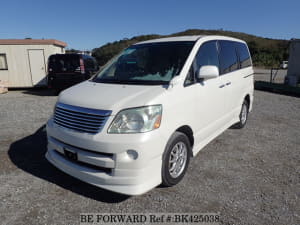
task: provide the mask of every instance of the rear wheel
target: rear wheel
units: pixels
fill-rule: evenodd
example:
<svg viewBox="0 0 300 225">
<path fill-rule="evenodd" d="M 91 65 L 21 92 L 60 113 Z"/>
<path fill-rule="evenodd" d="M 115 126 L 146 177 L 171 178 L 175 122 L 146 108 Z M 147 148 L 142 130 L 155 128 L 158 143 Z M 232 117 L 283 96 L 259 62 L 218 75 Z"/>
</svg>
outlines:
<svg viewBox="0 0 300 225">
<path fill-rule="evenodd" d="M 172 186 L 180 182 L 184 176 L 188 167 L 190 159 L 190 154 L 191 150 L 190 143 L 188 137 L 184 134 L 180 132 L 175 132 L 169 140 L 163 155 L 162 170 L 162 184 L 165 186 Z"/>
<path fill-rule="evenodd" d="M 234 124 L 233 128 L 240 129 L 244 127 L 245 126 L 248 119 L 249 105 L 249 104 L 245 99 L 242 105 L 241 110 L 239 117 L 239 122 L 235 124 Z"/>
</svg>

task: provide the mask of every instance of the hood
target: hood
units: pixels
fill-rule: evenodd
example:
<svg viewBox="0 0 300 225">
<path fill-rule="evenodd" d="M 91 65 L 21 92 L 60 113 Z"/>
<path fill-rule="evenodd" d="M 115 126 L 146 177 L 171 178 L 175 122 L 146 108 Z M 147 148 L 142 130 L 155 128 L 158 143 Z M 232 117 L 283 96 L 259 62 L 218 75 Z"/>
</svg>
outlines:
<svg viewBox="0 0 300 225">
<path fill-rule="evenodd" d="M 113 110 L 112 114 L 116 114 L 120 110 L 127 108 L 143 106 L 147 104 L 160 104 L 159 102 L 155 102 L 155 98 L 167 91 L 163 86 L 139 85 L 116 84 L 102 83 L 97 83 L 89 81 L 85 81 L 66 90 L 61 93 L 59 97 L 58 101 L 62 103 L 71 105 L 89 108 L 107 110 Z"/>
</svg>

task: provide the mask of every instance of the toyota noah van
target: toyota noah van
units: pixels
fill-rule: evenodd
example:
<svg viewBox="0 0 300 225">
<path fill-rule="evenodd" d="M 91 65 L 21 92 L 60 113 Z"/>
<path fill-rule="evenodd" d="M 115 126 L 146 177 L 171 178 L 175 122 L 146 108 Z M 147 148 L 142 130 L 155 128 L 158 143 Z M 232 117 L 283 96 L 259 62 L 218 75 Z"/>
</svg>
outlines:
<svg viewBox="0 0 300 225">
<path fill-rule="evenodd" d="M 247 122 L 248 114 L 252 110 L 253 94 L 253 71 L 251 59 L 247 45 L 244 41 L 228 37 L 216 36 L 182 36 L 151 40 L 135 44 L 126 49 L 108 63 L 92 78 L 76 85 L 62 92 L 59 97 L 52 116 L 47 123 L 48 150 L 46 154 L 47 159 L 55 166 L 66 173 L 88 183 L 111 191 L 129 195 L 140 195 L 159 185 L 170 186 L 177 184 L 186 173 L 190 159 L 196 155 L 206 145 L 229 127 L 243 128 Z"/>
</svg>

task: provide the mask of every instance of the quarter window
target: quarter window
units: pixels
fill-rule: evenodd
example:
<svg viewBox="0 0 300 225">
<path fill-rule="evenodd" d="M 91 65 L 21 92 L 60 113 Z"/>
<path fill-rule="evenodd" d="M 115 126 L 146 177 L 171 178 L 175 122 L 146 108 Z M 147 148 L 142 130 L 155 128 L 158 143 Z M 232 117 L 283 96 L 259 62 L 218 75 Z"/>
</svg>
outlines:
<svg viewBox="0 0 300 225">
<path fill-rule="evenodd" d="M 250 66 L 251 66 L 251 59 L 247 46 L 243 43 L 236 43 L 236 46 L 239 57 L 240 63 L 240 68 L 244 68 Z"/>
<path fill-rule="evenodd" d="M 220 49 L 220 73 L 223 74 L 228 73 L 234 71 L 238 69 L 238 61 L 236 52 L 235 47 L 235 43 L 231 41 L 219 41 Z"/>
<path fill-rule="evenodd" d="M 185 86 L 187 86 L 191 85 L 195 83 L 195 79 L 193 65 L 190 67 L 190 69 L 187 75 L 186 79 L 184 83 Z"/>
<path fill-rule="evenodd" d="M 7 54 L 0 54 L 0 70 L 8 70 L 7 62 L 6 55 Z"/>
</svg>

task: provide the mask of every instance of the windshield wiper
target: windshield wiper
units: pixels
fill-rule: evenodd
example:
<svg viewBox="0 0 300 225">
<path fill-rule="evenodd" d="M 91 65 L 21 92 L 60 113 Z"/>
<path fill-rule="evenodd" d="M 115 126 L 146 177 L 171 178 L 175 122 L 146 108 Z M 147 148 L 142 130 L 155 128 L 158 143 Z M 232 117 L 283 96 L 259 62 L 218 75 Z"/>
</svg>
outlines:
<svg viewBox="0 0 300 225">
<path fill-rule="evenodd" d="M 146 85 L 165 85 L 170 83 L 167 81 L 145 80 L 126 80 L 108 79 L 95 79 L 94 82 L 101 83 L 105 83 L 122 84 L 129 84 Z"/>
</svg>

